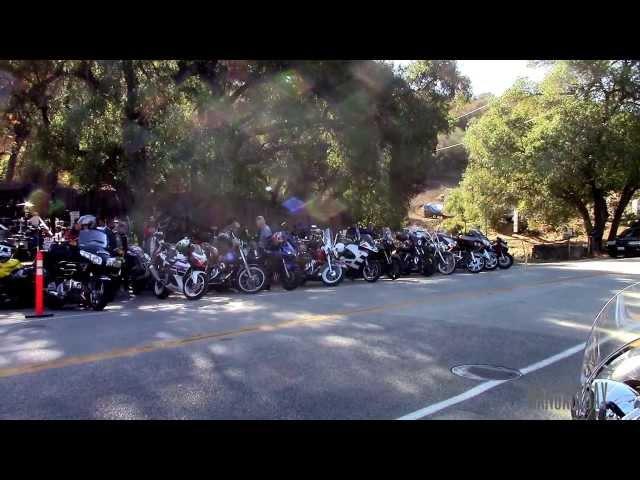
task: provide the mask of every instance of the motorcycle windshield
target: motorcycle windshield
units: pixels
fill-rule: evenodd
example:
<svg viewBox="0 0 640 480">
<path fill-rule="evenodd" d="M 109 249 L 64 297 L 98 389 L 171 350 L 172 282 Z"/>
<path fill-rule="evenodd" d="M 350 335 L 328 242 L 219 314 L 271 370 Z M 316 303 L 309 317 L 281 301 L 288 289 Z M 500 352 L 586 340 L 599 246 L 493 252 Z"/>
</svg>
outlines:
<svg viewBox="0 0 640 480">
<path fill-rule="evenodd" d="M 78 243 L 79 247 L 84 248 L 99 248 L 106 249 L 108 245 L 108 238 L 105 232 L 98 230 L 82 230 L 79 232 Z"/>
<path fill-rule="evenodd" d="M 587 341 L 581 371 L 581 385 L 586 386 L 608 361 L 614 355 L 636 340 L 640 339 L 640 281 L 620 291 L 607 302 L 596 318 Z"/>
</svg>

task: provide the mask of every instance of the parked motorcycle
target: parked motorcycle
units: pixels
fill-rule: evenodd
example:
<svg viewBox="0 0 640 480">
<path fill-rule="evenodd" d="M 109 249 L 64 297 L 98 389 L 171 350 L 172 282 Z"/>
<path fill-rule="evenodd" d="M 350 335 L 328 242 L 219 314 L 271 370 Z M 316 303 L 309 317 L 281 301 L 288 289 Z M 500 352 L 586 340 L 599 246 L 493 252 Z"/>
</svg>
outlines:
<svg viewBox="0 0 640 480">
<path fill-rule="evenodd" d="M 360 277 L 364 278 L 367 282 L 376 282 L 382 273 L 382 268 L 380 262 L 375 258 L 379 252 L 370 235 L 360 235 L 359 231 L 356 227 L 356 239 L 351 239 L 343 234 L 335 246 L 335 250 L 341 263 L 345 268 L 345 276 L 353 280 Z"/>
<path fill-rule="evenodd" d="M 496 255 L 498 259 L 498 266 L 502 269 L 507 269 L 511 267 L 514 261 L 513 256 L 508 253 L 508 243 L 503 239 L 497 236 L 496 240 L 491 243 L 491 246 Z"/>
<path fill-rule="evenodd" d="M 168 297 L 170 293 L 182 293 L 188 300 L 196 300 L 202 297 L 207 291 L 206 258 L 202 249 L 197 248 L 189 239 L 184 239 L 174 245 L 164 241 L 164 236 L 162 232 L 157 232 L 153 234 L 157 241 L 157 248 L 151 258 L 150 271 L 154 278 L 154 293 L 157 298 L 163 299 Z"/>
<path fill-rule="evenodd" d="M 25 307 L 33 304 L 35 288 L 34 283 L 34 274 L 35 270 L 33 265 L 26 265 L 14 258 L 10 258 L 12 251 L 0 250 L 0 305 L 6 306 Z"/>
<path fill-rule="evenodd" d="M 438 235 L 425 231 L 425 235 L 427 239 L 427 251 L 435 260 L 437 270 L 444 275 L 450 275 L 455 271 L 456 265 L 456 260 L 453 253 L 450 250 L 448 243 L 442 241 Z"/>
<path fill-rule="evenodd" d="M 415 273 L 419 273 L 425 276 L 431 276 L 435 271 L 435 264 L 433 256 L 428 253 L 426 247 L 426 240 L 422 234 L 416 231 L 405 231 L 395 235 L 401 242 L 398 252 L 401 262 L 401 274 L 408 275 Z"/>
<path fill-rule="evenodd" d="M 396 242 L 390 229 L 385 228 L 381 238 L 375 240 L 375 244 L 378 248 L 379 251 L 378 258 L 382 268 L 382 274 L 386 274 L 392 281 L 400 277 L 402 269 L 402 262 L 397 250 Z"/>
<path fill-rule="evenodd" d="M 304 281 L 305 275 L 298 262 L 298 253 L 291 240 L 285 232 L 281 231 L 274 234 L 271 241 L 275 249 L 265 251 L 266 259 L 271 265 L 271 272 L 281 283 L 284 289 L 289 290 L 295 289 Z"/>
<path fill-rule="evenodd" d="M 495 270 L 498 266 L 498 257 L 495 252 L 493 248 L 492 244 L 488 238 L 484 233 L 477 229 L 471 229 L 468 233 L 469 236 L 473 236 L 477 238 L 480 242 L 482 244 L 478 252 L 483 256 L 484 264 L 483 268 L 486 270 Z"/>
<path fill-rule="evenodd" d="M 200 244 L 208 259 L 207 277 L 209 287 L 213 288 L 218 291 L 222 291 L 228 288 L 233 288 L 248 293 L 258 293 L 265 284 L 266 274 L 253 254 L 249 257 L 249 249 L 244 242 L 232 234 L 223 233 L 214 236 L 211 243 Z"/>
<path fill-rule="evenodd" d="M 108 241 L 106 233 L 96 229 L 80 230 L 77 247 L 64 242 L 57 242 L 53 244 L 45 255 L 44 267 L 45 265 L 46 296 L 47 302 L 54 307 L 60 307 L 65 304 L 74 303 L 83 305 L 97 311 L 104 309 L 107 304 L 115 298 L 122 262 L 108 251 Z"/>
<path fill-rule="evenodd" d="M 130 286 L 134 294 L 138 294 L 145 290 L 150 284 L 153 277 L 150 271 L 151 257 L 144 252 L 142 248 L 136 245 L 130 245 L 127 249 L 124 259 L 126 265 L 125 274 L 127 277 L 127 282 Z"/>
<path fill-rule="evenodd" d="M 464 235 L 459 235 L 457 238 L 457 248 L 454 253 L 458 265 L 463 265 L 470 273 L 478 273 L 485 267 L 485 258 L 482 252 L 485 248 L 482 242 L 476 236 Z"/>
<path fill-rule="evenodd" d="M 323 232 L 313 226 L 310 232 L 303 238 L 298 238 L 300 253 L 301 264 L 305 277 L 304 281 L 309 280 L 321 280 L 326 286 L 333 286 L 338 284 L 344 279 L 344 272 L 335 249 L 335 241 L 332 237 L 331 230 L 327 228 Z"/>
<path fill-rule="evenodd" d="M 600 420 L 640 420 L 640 323 L 640 283 L 635 283 L 619 292 L 608 301 L 596 317 L 586 344 L 580 376 L 580 386 L 573 399 L 571 411 L 573 419 Z"/>
</svg>

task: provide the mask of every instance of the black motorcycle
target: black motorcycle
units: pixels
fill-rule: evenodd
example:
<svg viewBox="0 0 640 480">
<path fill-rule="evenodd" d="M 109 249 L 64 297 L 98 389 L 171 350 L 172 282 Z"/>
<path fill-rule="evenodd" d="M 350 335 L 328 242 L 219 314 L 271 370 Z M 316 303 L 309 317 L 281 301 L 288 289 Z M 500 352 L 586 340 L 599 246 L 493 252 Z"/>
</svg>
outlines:
<svg viewBox="0 0 640 480">
<path fill-rule="evenodd" d="M 54 242 L 44 258 L 46 289 L 46 300 L 51 307 L 61 307 L 65 304 L 79 304 L 97 311 L 104 309 L 107 304 L 115 298 L 122 262 L 108 251 L 108 238 L 104 231 L 93 229 L 79 231 L 78 246 L 69 245 L 65 242 Z"/>
<path fill-rule="evenodd" d="M 508 243 L 503 239 L 497 236 L 496 240 L 491 243 L 491 246 L 498 259 L 498 264 L 499 268 L 504 269 L 510 268 L 513 264 L 514 260 L 512 255 L 508 253 Z"/>
<path fill-rule="evenodd" d="M 379 250 L 378 259 L 382 268 L 382 274 L 386 274 L 392 281 L 400 277 L 402 270 L 402 261 L 397 250 L 396 242 L 390 230 L 385 229 L 381 238 L 375 240 L 375 243 Z"/>
<path fill-rule="evenodd" d="M 415 273 L 419 273 L 425 276 L 430 276 L 435 272 L 436 266 L 433 256 L 428 253 L 426 246 L 426 239 L 416 232 L 400 232 L 395 236 L 400 242 L 400 246 L 398 250 L 399 257 L 401 261 L 401 271 L 402 275 L 409 275 Z"/>
<path fill-rule="evenodd" d="M 151 257 L 142 250 L 142 248 L 136 245 L 132 245 L 128 247 L 124 256 L 124 260 L 126 267 L 123 273 L 127 277 L 126 282 L 131 288 L 133 293 L 137 295 L 149 287 L 153 278 L 150 271 Z"/>
<path fill-rule="evenodd" d="M 477 229 L 471 229 L 467 235 L 477 237 L 482 244 L 479 252 L 483 257 L 485 270 L 494 270 L 499 266 L 498 258 L 493 248 L 492 244 L 488 238 L 484 233 Z"/>
</svg>

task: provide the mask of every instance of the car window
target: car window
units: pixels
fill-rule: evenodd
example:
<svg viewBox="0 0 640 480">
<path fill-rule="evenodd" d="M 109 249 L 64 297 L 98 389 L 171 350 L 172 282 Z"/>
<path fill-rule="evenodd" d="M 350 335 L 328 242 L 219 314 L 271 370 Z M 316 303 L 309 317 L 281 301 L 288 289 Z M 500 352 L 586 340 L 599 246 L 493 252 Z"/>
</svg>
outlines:
<svg viewBox="0 0 640 480">
<path fill-rule="evenodd" d="M 629 238 L 638 237 L 640 233 L 640 229 L 634 228 L 629 228 L 631 229 L 627 229 L 620 234 L 620 238 Z"/>
</svg>

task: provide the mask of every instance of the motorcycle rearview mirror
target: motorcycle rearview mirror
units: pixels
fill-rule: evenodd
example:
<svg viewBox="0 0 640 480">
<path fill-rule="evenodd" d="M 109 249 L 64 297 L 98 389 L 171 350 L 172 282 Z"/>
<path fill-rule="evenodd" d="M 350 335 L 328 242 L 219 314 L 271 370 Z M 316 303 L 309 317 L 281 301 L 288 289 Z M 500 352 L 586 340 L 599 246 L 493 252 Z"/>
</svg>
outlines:
<svg viewBox="0 0 640 480">
<path fill-rule="evenodd" d="M 635 389 L 624 383 L 611 380 L 597 379 L 591 383 L 591 389 L 594 395 L 594 406 L 597 410 L 597 418 L 605 418 L 611 412 L 619 418 L 621 418 L 631 413 L 636 409 L 640 408 L 640 394 Z"/>
</svg>

